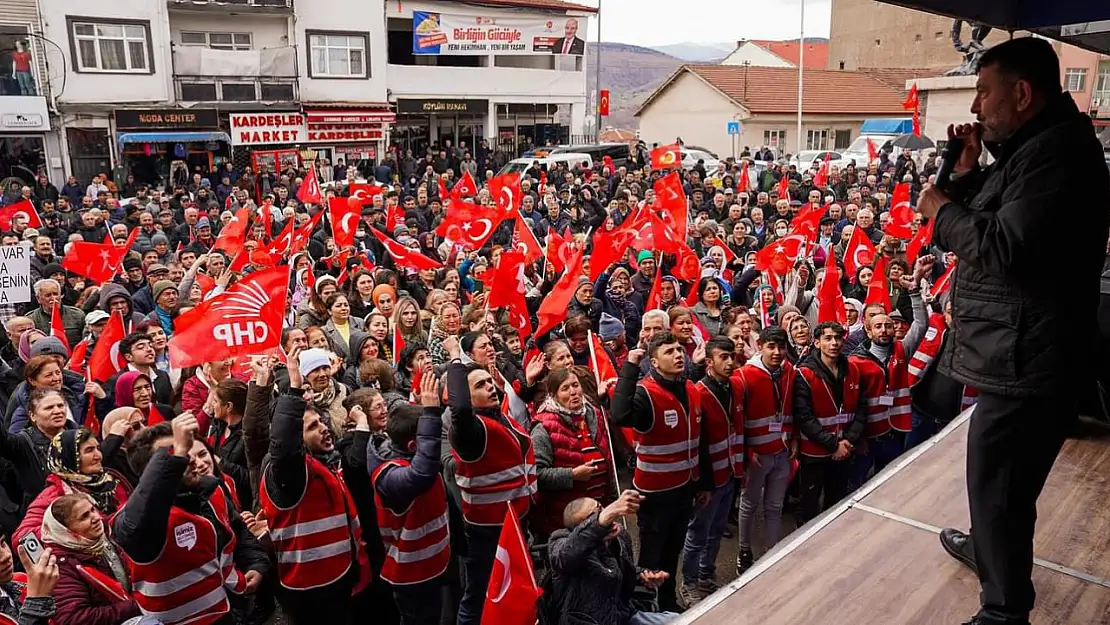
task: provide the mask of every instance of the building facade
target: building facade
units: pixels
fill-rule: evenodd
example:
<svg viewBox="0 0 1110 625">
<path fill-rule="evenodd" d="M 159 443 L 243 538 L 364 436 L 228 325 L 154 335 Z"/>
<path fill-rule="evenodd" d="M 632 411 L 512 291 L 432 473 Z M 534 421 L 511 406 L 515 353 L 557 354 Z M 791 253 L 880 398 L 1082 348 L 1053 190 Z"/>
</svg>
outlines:
<svg viewBox="0 0 1110 625">
<path fill-rule="evenodd" d="M 45 160 L 58 165 L 50 174 L 58 183 L 69 173 L 84 181 L 99 173 L 112 173 L 115 180 L 164 181 L 219 170 L 228 162 L 237 167 L 276 168 L 313 159 L 373 162 L 393 148 L 423 150 L 433 145 L 473 145 L 483 140 L 512 147 L 580 133 L 586 116 L 586 75 L 583 56 L 586 22 L 596 10 L 557 0 L 493 0 L 471 4 L 443 2 L 404 3 L 380 0 L 101 0 L 95 3 L 49 0 L 0 0 L 0 17 L 6 5 L 30 4 L 2 22 L 27 22 L 15 35 L 40 27 L 46 42 L 37 54 L 62 86 L 41 106 L 57 118 L 58 146 Z M 449 42 L 418 50 L 432 38 L 448 38 L 461 31 L 474 37 L 472 42 Z"/>
</svg>

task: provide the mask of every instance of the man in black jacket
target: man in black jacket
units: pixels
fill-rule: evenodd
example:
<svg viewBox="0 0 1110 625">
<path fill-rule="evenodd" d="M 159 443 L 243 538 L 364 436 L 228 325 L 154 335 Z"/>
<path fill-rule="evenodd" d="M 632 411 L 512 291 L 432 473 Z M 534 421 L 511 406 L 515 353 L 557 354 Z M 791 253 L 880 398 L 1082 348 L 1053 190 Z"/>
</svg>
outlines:
<svg viewBox="0 0 1110 625">
<path fill-rule="evenodd" d="M 948 349 L 940 354 L 938 371 L 979 390 L 979 401 L 970 423 L 967 471 L 972 537 L 950 529 L 940 535 L 947 552 L 978 571 L 982 587 L 980 611 L 969 624 L 1027 624 L 1035 595 L 1031 579 L 1036 502 L 1068 431 L 1077 419 L 1077 389 L 1093 381 L 1097 329 L 1098 285 L 1110 220 L 1110 179 L 1090 120 L 1061 88 L 1058 58 L 1047 41 L 1021 37 L 998 45 L 986 52 L 980 62 L 976 97 L 971 109 L 980 124 L 949 127 L 949 137 L 964 139 L 964 147 L 946 188 L 924 187 L 918 211 L 935 222 L 935 244 L 959 257 L 952 294 L 953 337 Z M 1046 263 L 1039 243 L 1044 233 L 1058 229 L 1060 206 L 1088 206 L 1069 223 L 1067 260 Z M 997 160 L 987 168 L 978 167 L 984 144 Z"/>
</svg>

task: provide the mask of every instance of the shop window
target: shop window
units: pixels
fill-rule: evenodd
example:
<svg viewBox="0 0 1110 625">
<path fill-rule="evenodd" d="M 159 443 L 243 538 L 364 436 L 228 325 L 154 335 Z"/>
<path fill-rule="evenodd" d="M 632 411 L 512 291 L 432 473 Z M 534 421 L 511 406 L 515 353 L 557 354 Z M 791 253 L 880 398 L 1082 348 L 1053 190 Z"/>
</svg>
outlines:
<svg viewBox="0 0 1110 625">
<path fill-rule="evenodd" d="M 94 22 L 83 19 L 79 20 L 68 17 L 71 52 L 77 72 L 153 73 L 153 50 L 151 45 L 149 21 L 103 20 Z"/>
<path fill-rule="evenodd" d="M 111 160 L 108 133 L 107 129 L 89 129 L 68 127 L 66 131 L 66 137 L 69 149 L 71 172 L 82 184 L 87 184 L 93 176 L 111 170 Z"/>
<path fill-rule="evenodd" d="M 366 78 L 370 75 L 368 58 L 369 38 L 366 33 L 352 32 L 337 32 L 307 31 L 306 35 L 309 41 L 308 74 L 310 78 Z"/>
<path fill-rule="evenodd" d="M 28 96 L 41 95 L 36 79 L 36 60 L 33 55 L 33 49 L 27 28 L 16 26 L 0 26 L 0 95 L 19 95 Z"/>
<path fill-rule="evenodd" d="M 257 97 L 255 83 L 229 83 L 225 82 L 221 84 L 222 101 L 254 101 Z"/>
<path fill-rule="evenodd" d="M 212 101 L 217 101 L 217 91 L 215 83 L 180 83 L 180 100 L 193 102 Z"/>
<path fill-rule="evenodd" d="M 291 84 L 261 83 L 261 100 L 266 101 L 292 101 L 296 100 L 294 90 L 294 86 Z"/>
</svg>

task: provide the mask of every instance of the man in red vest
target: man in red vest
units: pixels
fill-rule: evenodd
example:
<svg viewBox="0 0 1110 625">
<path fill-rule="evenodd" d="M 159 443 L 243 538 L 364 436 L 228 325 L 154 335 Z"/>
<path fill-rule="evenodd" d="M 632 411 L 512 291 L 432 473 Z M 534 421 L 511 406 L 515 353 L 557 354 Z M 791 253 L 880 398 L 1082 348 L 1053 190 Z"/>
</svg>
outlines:
<svg viewBox="0 0 1110 625">
<path fill-rule="evenodd" d="M 369 583 L 371 572 L 355 504 L 342 477 L 342 459 L 334 444 L 331 430 L 324 416 L 311 407 L 311 391 L 304 382 L 308 374 L 322 367 L 330 367 L 330 355 L 322 349 L 294 350 L 288 357 L 290 386 L 287 394 L 279 396 L 274 404 L 268 459 L 264 463 L 259 500 L 277 556 L 279 582 L 278 599 L 286 615 L 297 625 L 312 623 L 349 623 L 353 617 L 354 597 Z"/>
<path fill-rule="evenodd" d="M 646 354 L 650 360 L 650 373 L 639 382 L 640 364 L 646 353 L 643 349 L 632 350 L 619 375 L 612 402 L 612 416 L 617 426 L 633 428 L 636 433 L 636 466 L 633 479 L 633 486 L 645 495 L 637 516 L 640 546 L 638 564 L 642 569 L 667 572 L 668 578 L 659 588 L 659 609 L 668 612 L 681 612 L 675 592 L 675 582 L 679 559 L 695 503 L 700 507 L 708 504 L 713 489 L 707 437 L 702 437 L 700 397 L 694 384 L 686 377 L 686 352 L 680 340 L 669 332 L 661 332 L 649 342 Z"/>
<path fill-rule="evenodd" d="M 441 619 L 443 576 L 450 561 L 450 539 L 448 527 L 448 505 L 440 458 L 442 424 L 438 381 L 429 366 L 422 376 L 419 391 L 422 408 L 406 404 L 396 407 L 389 415 L 386 430 L 388 438 L 368 448 L 368 467 L 371 473 L 380 534 L 386 546 L 386 557 L 380 576 L 392 585 L 394 597 L 404 625 L 437 625 Z"/>
<path fill-rule="evenodd" d="M 769 548 L 778 542 L 781 532 L 782 508 L 791 479 L 791 462 L 797 454 L 798 442 L 793 430 L 793 389 L 796 370 L 786 358 L 788 338 L 785 330 L 775 325 L 761 330 L 758 340 L 759 351 L 732 376 L 739 383 L 742 402 L 739 412 L 743 416 L 745 445 L 748 456 L 745 468 L 745 486 L 741 495 L 739 520 L 740 548 L 737 562 L 738 570 L 741 574 L 755 563 L 752 548 L 756 516 L 762 503 L 765 544 Z"/>
<path fill-rule="evenodd" d="M 269 568 L 269 556 L 233 509 L 218 477 L 202 474 L 201 452 L 207 458 L 207 449 L 197 440 L 199 427 L 196 418 L 187 411 L 169 423 L 159 423 L 139 433 L 131 443 L 127 461 L 141 477 L 132 495 L 112 519 L 112 536 L 131 568 L 132 595 L 145 615 L 167 624 L 231 625 L 237 621 L 232 612 L 232 596 L 255 592 Z"/>
<path fill-rule="evenodd" d="M 799 363 L 793 394 L 795 426 L 800 435 L 800 453 L 801 523 L 807 522 L 835 504 L 847 494 L 850 480 L 850 455 L 864 433 L 867 415 L 867 405 L 861 392 L 859 368 L 842 353 L 845 330 L 838 322 L 823 322 L 814 329 L 814 336 L 817 348 Z"/>
<path fill-rule="evenodd" d="M 744 472 L 744 437 L 741 387 L 739 381 L 732 377 L 735 367 L 734 354 L 737 346 L 727 337 L 718 336 L 706 342 L 706 376 L 695 385 L 700 397 L 702 412 L 702 430 L 707 438 L 710 458 L 713 490 L 708 504 L 695 510 L 687 531 L 682 560 L 683 578 L 682 599 L 688 607 L 718 590 L 715 564 L 733 500 L 736 482 Z"/>
<path fill-rule="evenodd" d="M 463 364 L 459 359 L 448 363 L 446 378 L 450 416 L 449 440 L 456 465 L 455 479 L 460 491 L 461 505 L 467 542 L 467 552 L 464 558 L 466 582 L 458 613 L 458 625 L 477 625 L 480 621 L 490 575 L 508 505 L 512 505 L 521 521 L 526 517 L 537 490 L 537 475 L 531 438 L 522 426 L 501 411 L 501 393 L 489 372 L 475 364 Z"/>
</svg>

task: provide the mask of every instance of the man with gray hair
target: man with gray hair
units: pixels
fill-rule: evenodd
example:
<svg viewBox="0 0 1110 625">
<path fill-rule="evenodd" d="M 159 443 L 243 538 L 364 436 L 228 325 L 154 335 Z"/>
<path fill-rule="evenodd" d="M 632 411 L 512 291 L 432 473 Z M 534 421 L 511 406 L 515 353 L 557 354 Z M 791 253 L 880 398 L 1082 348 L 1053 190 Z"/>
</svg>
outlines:
<svg viewBox="0 0 1110 625">
<path fill-rule="evenodd" d="M 37 329 L 49 335 L 51 331 L 51 322 L 54 306 L 60 306 L 62 323 L 65 329 L 65 337 L 68 346 L 73 347 L 82 340 L 85 323 L 85 313 L 79 308 L 63 305 L 61 299 L 61 287 L 55 280 L 46 278 L 38 281 L 34 284 L 34 293 L 39 306 L 27 315 Z"/>
</svg>

